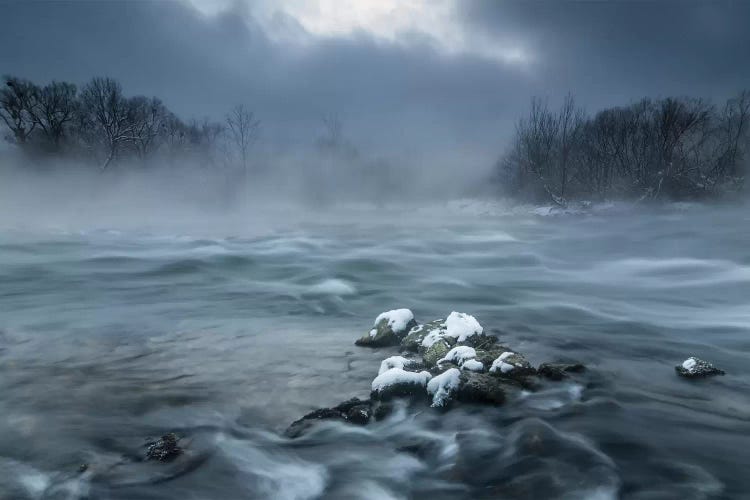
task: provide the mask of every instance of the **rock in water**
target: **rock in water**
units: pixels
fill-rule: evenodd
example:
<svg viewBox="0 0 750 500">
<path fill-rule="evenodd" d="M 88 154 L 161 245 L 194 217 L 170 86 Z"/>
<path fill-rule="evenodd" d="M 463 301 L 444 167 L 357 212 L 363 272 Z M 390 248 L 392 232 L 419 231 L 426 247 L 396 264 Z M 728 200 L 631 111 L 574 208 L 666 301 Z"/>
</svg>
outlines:
<svg viewBox="0 0 750 500">
<path fill-rule="evenodd" d="M 381 313 L 375 320 L 373 327 L 370 331 L 355 342 L 355 345 L 370 347 L 380 347 L 398 345 L 411 329 L 417 326 L 413 313 L 408 309 L 397 309 Z"/>
<path fill-rule="evenodd" d="M 361 400 L 355 397 L 331 408 L 321 408 L 307 414 L 291 424 L 285 433 L 287 437 L 295 438 L 301 435 L 317 422 L 324 420 L 334 420 L 352 423 L 358 425 L 366 425 L 370 420 L 373 413 L 373 409 L 371 401 L 367 400 Z"/>
<path fill-rule="evenodd" d="M 470 403 L 498 405 L 503 404 L 506 399 L 506 389 L 508 385 L 498 378 L 487 374 L 473 373 L 462 372 L 460 380 L 460 384 L 456 396 L 459 401 Z M 518 391 L 519 389 L 514 387 Z"/>
<path fill-rule="evenodd" d="M 508 351 L 503 353 L 497 358 L 493 362 L 489 370 L 489 372 L 498 376 L 510 378 L 517 378 L 535 374 L 536 370 L 531 365 L 522 355 L 511 351 Z"/>
<path fill-rule="evenodd" d="M 423 342 L 426 337 L 434 332 L 439 332 L 444 331 L 445 328 L 444 319 L 438 319 L 425 324 L 418 325 L 412 328 L 401 342 L 401 346 L 402 350 L 413 352 L 418 352 L 423 346 Z"/>
<path fill-rule="evenodd" d="M 373 381 L 371 385 L 371 398 L 377 400 L 388 400 L 394 397 L 405 396 L 424 396 L 426 386 L 431 377 L 430 373 L 425 371 L 419 372 L 412 372 L 397 368 L 392 368 L 377 376 Z"/>
<path fill-rule="evenodd" d="M 711 363 L 694 357 L 690 357 L 681 364 L 675 367 L 675 369 L 678 375 L 688 378 L 700 378 L 717 375 L 725 375 L 724 371 L 713 366 Z"/>
<path fill-rule="evenodd" d="M 171 461 L 181 454 L 182 454 L 182 450 L 178 445 L 179 439 L 175 433 L 169 433 L 155 441 L 147 443 L 146 460 L 165 462 Z"/>
<path fill-rule="evenodd" d="M 568 377 L 570 373 L 580 373 L 585 371 L 586 369 L 584 365 L 579 363 L 542 363 L 537 370 L 539 375 L 554 381 L 559 381 Z"/>
</svg>

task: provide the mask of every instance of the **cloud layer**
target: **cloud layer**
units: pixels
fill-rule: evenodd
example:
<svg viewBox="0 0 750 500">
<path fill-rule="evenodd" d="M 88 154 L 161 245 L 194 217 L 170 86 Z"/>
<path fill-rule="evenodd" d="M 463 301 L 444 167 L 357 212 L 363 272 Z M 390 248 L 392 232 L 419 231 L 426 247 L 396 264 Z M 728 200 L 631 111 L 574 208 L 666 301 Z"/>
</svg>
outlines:
<svg viewBox="0 0 750 500">
<path fill-rule="evenodd" d="M 500 151 L 532 95 L 548 96 L 553 102 L 571 90 L 588 109 L 627 102 L 645 95 L 694 94 L 718 100 L 750 83 L 750 31 L 743 25 L 750 16 L 749 2 L 609 2 L 497 2 L 492 0 L 452 1 L 363 2 L 341 15 L 348 2 L 220 2 L 187 1 L 181 2 L 105 1 L 12 2 L 4 5 L 4 29 L 0 31 L 0 71 L 38 80 L 63 79 L 80 83 L 97 74 L 117 77 L 130 94 L 157 95 L 184 117 L 220 117 L 232 104 L 243 102 L 253 108 L 264 122 L 264 148 L 281 151 L 313 142 L 320 129 L 320 117 L 333 113 L 341 117 L 347 136 L 365 152 L 460 175 L 485 169 Z"/>
</svg>

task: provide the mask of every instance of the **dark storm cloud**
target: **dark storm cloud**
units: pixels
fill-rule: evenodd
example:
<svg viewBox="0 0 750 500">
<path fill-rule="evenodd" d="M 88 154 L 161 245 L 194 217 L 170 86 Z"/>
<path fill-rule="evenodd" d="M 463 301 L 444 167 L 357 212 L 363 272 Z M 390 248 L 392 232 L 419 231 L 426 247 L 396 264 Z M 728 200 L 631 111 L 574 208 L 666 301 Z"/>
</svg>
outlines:
<svg viewBox="0 0 750 500">
<path fill-rule="evenodd" d="M 647 95 L 662 96 L 676 93 L 721 99 L 750 85 L 750 1 L 618 1 L 556 2 L 528 1 L 501 2 L 490 0 L 462 2 L 461 19 L 468 30 L 479 30 L 493 37 L 503 37 L 509 33 L 521 35 L 538 56 L 538 78 L 551 80 L 550 92 L 571 91 L 585 100 L 601 105 Z"/>
<path fill-rule="evenodd" d="M 455 20 L 469 33 L 483 33 L 501 43 L 520 41 L 534 56 L 532 65 L 512 65 L 477 56 L 440 53 L 429 41 L 414 35 L 408 43 L 387 43 L 362 33 L 336 38 L 309 38 L 309 44 L 274 42 L 253 18 L 251 8 L 239 6 L 218 16 L 207 16 L 178 1 L 16 2 L 2 4 L 4 27 L 0 34 L 0 71 L 42 81 L 56 78 L 82 83 L 94 75 L 110 75 L 120 80 L 129 94 L 157 95 L 184 117 L 219 116 L 234 103 L 245 102 L 257 111 L 264 123 L 264 142 L 278 148 L 313 141 L 323 114 L 335 113 L 342 117 L 347 132 L 358 144 L 384 155 L 396 154 L 473 166 L 490 163 L 532 95 L 549 95 L 554 99 L 571 90 L 585 103 L 597 105 L 624 102 L 646 94 L 663 95 L 674 93 L 722 96 L 750 82 L 749 35 L 743 24 L 750 16 L 749 3 L 540 2 L 502 2 L 488 1 L 460 2 Z M 278 17 L 289 31 L 303 30 L 292 17 Z"/>
</svg>

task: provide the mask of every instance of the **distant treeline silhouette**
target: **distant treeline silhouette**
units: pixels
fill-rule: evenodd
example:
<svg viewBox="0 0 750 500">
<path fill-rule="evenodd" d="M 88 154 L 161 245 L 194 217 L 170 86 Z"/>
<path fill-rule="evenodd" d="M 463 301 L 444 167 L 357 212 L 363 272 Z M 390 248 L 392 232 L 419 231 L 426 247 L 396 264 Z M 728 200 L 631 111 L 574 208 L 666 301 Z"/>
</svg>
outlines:
<svg viewBox="0 0 750 500">
<path fill-rule="evenodd" d="M 248 166 L 248 150 L 257 137 L 260 125 L 253 113 L 240 104 L 226 115 L 224 122 L 216 122 L 207 120 L 184 122 L 166 107 L 159 98 L 141 96 L 125 97 L 120 84 L 112 78 L 95 77 L 80 89 L 72 83 L 55 81 L 43 86 L 21 78 L 5 76 L 0 94 L 0 115 L 8 130 L 5 138 L 19 147 L 24 153 L 33 158 L 64 157 L 90 163 L 104 170 L 117 160 L 161 161 L 177 161 L 189 158 L 208 163 L 231 162 L 246 170 Z"/>
<path fill-rule="evenodd" d="M 514 139 L 508 151 L 498 162 L 497 169 L 505 193 L 525 200 L 565 205 L 568 200 L 600 200 L 616 198 L 661 199 L 695 199 L 722 195 L 740 190 L 743 184 L 750 144 L 750 92 L 744 91 L 718 108 L 705 100 L 685 98 L 645 99 L 628 106 L 606 109 L 588 117 L 569 94 L 558 111 L 550 109 L 546 102 L 533 98 L 528 116 L 518 121 Z"/>
</svg>

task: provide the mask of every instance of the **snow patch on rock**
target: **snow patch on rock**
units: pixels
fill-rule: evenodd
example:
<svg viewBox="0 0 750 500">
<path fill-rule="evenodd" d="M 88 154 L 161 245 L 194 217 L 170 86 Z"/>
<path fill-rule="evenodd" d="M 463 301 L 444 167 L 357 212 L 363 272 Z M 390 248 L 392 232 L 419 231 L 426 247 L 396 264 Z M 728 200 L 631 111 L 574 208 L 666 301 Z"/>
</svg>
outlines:
<svg viewBox="0 0 750 500">
<path fill-rule="evenodd" d="M 452 368 L 431 379 L 427 385 L 427 391 L 433 398 L 432 407 L 442 407 L 446 405 L 450 399 L 451 395 L 458 389 L 460 382 L 460 369 Z"/>
<path fill-rule="evenodd" d="M 468 359 L 461 364 L 461 369 L 476 372 L 484 372 L 484 367 L 483 363 L 475 359 Z"/>
<path fill-rule="evenodd" d="M 419 372 L 412 372 L 399 368 L 392 368 L 380 374 L 372 381 L 371 388 L 373 392 L 380 392 L 393 385 L 400 384 L 409 384 L 425 386 L 431 378 L 431 374 L 425 371 Z"/>
<path fill-rule="evenodd" d="M 381 375 L 389 370 L 394 368 L 398 368 L 402 370 L 412 367 L 419 364 L 419 361 L 413 359 L 409 359 L 401 356 L 392 356 L 382 361 L 379 370 L 378 375 Z"/>
<path fill-rule="evenodd" d="M 516 368 L 514 365 L 505 361 L 515 355 L 515 353 L 508 351 L 506 351 L 493 361 L 492 365 L 489 370 L 492 373 L 499 371 L 502 373 L 508 373 L 512 371 Z"/>
<path fill-rule="evenodd" d="M 388 325 L 394 333 L 398 334 L 405 333 L 405 331 L 410 322 L 414 321 L 414 316 L 411 310 L 403 308 L 401 309 L 397 309 L 384 312 L 377 316 L 373 325 L 375 328 L 382 320 L 386 319 Z M 374 335 L 371 330 L 370 335 Z"/>
<path fill-rule="evenodd" d="M 444 357 L 437 362 L 438 365 L 445 362 L 451 362 L 456 364 L 460 366 L 464 364 L 465 361 L 470 360 L 476 358 L 476 352 L 474 348 L 467 346 L 456 346 L 449 351 Z"/>
</svg>

